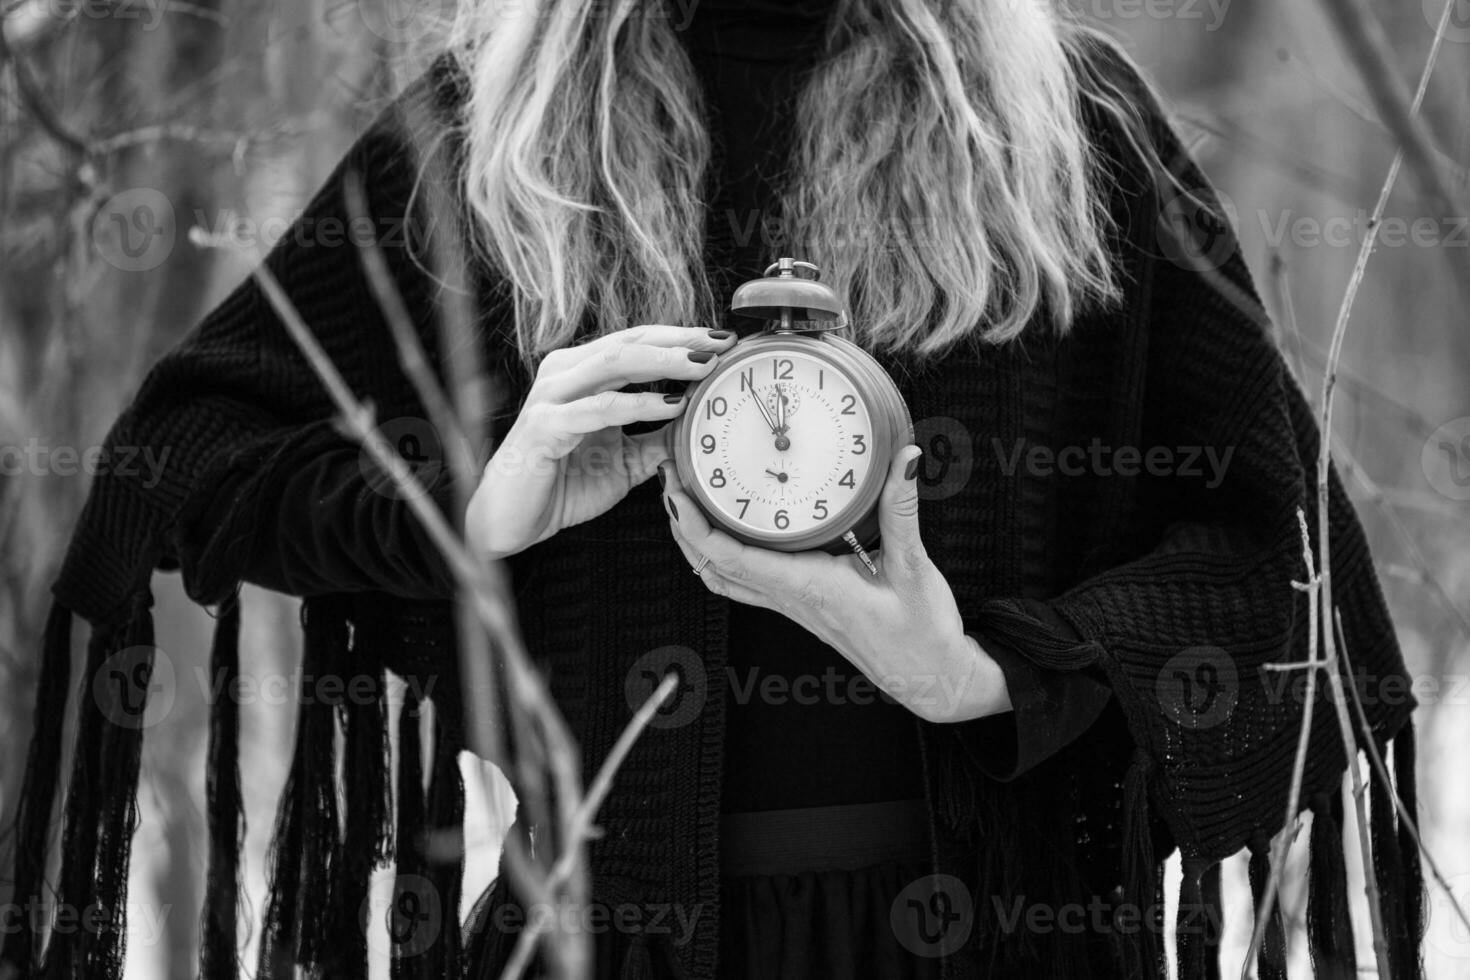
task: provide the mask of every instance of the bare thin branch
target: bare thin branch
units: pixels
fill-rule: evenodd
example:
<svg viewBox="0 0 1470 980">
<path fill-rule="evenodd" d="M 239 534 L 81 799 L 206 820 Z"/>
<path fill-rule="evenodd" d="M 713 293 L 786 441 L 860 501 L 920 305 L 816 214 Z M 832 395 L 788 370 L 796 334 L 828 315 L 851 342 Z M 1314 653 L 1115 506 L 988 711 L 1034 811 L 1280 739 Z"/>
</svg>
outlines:
<svg viewBox="0 0 1470 980">
<path fill-rule="evenodd" d="M 1299 506 L 1297 515 L 1302 538 L 1304 564 L 1307 574 L 1305 582 L 1292 584 L 1308 594 L 1308 652 L 1304 666 L 1310 665 L 1306 677 L 1302 723 L 1294 758 L 1286 811 L 1282 828 L 1273 841 L 1269 879 L 1256 912 L 1250 942 L 1242 967 L 1242 980 L 1250 980 L 1254 977 L 1259 950 L 1264 940 L 1265 928 L 1275 908 L 1290 842 L 1294 838 L 1300 812 L 1300 799 L 1314 718 L 1317 684 L 1317 666 L 1329 666 L 1330 662 L 1318 659 L 1319 615 L 1318 591 L 1321 584 L 1321 578 L 1314 567 L 1310 535 L 1303 510 Z M 1280 668 L 1288 665 L 1268 665 Z"/>
<path fill-rule="evenodd" d="M 1470 931 L 1470 918 L 1442 874 L 1436 861 L 1425 845 L 1415 821 L 1395 789 L 1382 757 L 1371 734 L 1368 720 L 1355 685 L 1349 685 L 1350 696 L 1360 727 L 1364 734 L 1365 748 L 1376 775 L 1393 800 L 1399 821 L 1408 830 L 1429 867 L 1433 878 L 1449 898 L 1462 924 Z M 1345 671 L 1352 677 L 1352 668 L 1342 627 L 1340 610 L 1334 610 L 1334 617 Z"/>
<path fill-rule="evenodd" d="M 639 708 L 629 725 L 620 736 L 594 780 L 582 804 L 575 812 L 571 825 L 578 839 L 585 839 L 591 835 L 595 816 L 611 787 L 613 778 L 635 742 L 667 699 L 678 687 L 679 677 L 671 673 L 665 676 L 653 693 Z M 545 917 L 532 918 L 520 936 L 500 980 L 518 980 L 528 965 L 538 938 L 545 929 Z M 554 865 L 547 880 L 548 886 L 554 891 L 568 880 L 574 867 L 575 853 L 569 850 Z"/>
<path fill-rule="evenodd" d="M 1428 67 L 1421 77 L 1419 89 L 1411 103 L 1405 96 L 1401 80 L 1393 70 L 1391 50 L 1374 15 L 1363 0 L 1324 0 L 1323 6 L 1360 73 L 1379 114 L 1400 145 L 1399 156 L 1406 157 L 1420 184 L 1444 214 L 1454 213 L 1453 196 L 1446 186 L 1437 163 L 1433 142 L 1417 118 L 1429 77 Z M 1446 6 L 1428 58 L 1428 66 L 1432 67 L 1443 39 L 1454 0 Z"/>
</svg>

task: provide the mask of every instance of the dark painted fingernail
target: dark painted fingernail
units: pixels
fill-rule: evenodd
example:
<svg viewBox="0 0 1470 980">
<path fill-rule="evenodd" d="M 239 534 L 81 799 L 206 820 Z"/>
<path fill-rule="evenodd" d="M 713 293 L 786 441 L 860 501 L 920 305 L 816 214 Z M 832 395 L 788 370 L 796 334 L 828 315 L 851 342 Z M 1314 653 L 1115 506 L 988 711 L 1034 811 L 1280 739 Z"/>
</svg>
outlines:
<svg viewBox="0 0 1470 980">
<path fill-rule="evenodd" d="M 661 487 L 666 486 L 666 475 L 663 467 L 659 466 L 656 470 L 659 481 Z"/>
<path fill-rule="evenodd" d="M 677 521 L 679 518 L 677 508 L 672 498 L 665 496 L 665 500 L 668 509 L 672 517 Z"/>
<path fill-rule="evenodd" d="M 696 363 L 705 363 L 713 359 L 715 355 L 714 352 L 706 351 L 694 351 L 688 355 L 690 360 Z"/>
<path fill-rule="evenodd" d="M 707 333 L 710 339 L 718 341 L 724 341 L 735 336 L 732 331 L 722 330 L 711 330 Z"/>
<path fill-rule="evenodd" d="M 920 461 L 922 458 L 922 452 L 910 460 L 907 465 L 904 474 L 904 480 L 913 480 L 917 473 Z"/>
<path fill-rule="evenodd" d="M 683 393 L 672 393 L 668 394 L 665 394 L 663 399 L 666 403 L 673 404 L 682 400 L 684 396 Z"/>
</svg>

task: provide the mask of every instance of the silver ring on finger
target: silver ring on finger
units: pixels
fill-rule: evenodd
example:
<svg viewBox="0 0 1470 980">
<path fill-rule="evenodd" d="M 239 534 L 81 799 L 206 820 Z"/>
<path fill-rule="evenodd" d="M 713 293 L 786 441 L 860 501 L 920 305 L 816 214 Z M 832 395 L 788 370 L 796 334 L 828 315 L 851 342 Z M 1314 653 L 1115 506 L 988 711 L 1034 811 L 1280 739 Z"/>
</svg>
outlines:
<svg viewBox="0 0 1470 980">
<path fill-rule="evenodd" d="M 710 560 L 707 555 L 702 555 L 698 563 L 693 568 L 693 573 L 697 576 L 702 576 L 702 572 L 708 564 Z"/>
</svg>

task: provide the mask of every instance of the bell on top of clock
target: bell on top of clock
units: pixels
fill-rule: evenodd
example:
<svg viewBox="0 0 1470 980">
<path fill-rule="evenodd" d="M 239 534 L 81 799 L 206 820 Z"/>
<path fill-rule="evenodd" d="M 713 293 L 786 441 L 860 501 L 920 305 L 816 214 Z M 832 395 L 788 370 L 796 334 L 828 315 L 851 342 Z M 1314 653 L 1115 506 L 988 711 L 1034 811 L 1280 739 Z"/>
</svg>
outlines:
<svg viewBox="0 0 1470 980">
<path fill-rule="evenodd" d="M 820 325 L 807 329 L 829 329 L 843 325 L 829 321 L 845 321 L 844 304 L 829 285 L 819 281 L 820 271 L 813 263 L 783 257 L 766 269 L 763 278 L 748 281 L 736 289 L 731 300 L 731 311 L 747 317 L 782 321 L 779 329 L 790 330 L 792 321 L 809 321 Z M 811 279 L 798 276 L 799 269 L 812 272 Z"/>
<path fill-rule="evenodd" d="M 688 405 L 671 428 L 671 453 L 681 481 L 713 525 L 747 544 L 789 552 L 809 550 L 856 553 L 874 575 L 877 568 L 866 552 L 878 539 L 877 506 L 892 454 L 913 440 L 910 415 L 899 390 L 882 366 L 858 345 L 837 335 L 849 326 L 844 304 L 811 263 L 784 257 L 767 269 L 764 277 L 741 284 L 732 297 L 731 312 L 771 321 L 765 330 L 743 337 L 721 357 L 717 367 L 690 390 Z"/>
</svg>

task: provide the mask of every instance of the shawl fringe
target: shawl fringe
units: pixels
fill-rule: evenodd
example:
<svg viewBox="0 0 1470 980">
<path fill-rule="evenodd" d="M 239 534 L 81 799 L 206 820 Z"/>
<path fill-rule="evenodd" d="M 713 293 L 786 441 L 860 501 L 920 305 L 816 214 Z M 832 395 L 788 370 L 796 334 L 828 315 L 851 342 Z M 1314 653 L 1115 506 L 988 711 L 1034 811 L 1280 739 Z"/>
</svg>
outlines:
<svg viewBox="0 0 1470 980">
<path fill-rule="evenodd" d="M 458 743 L 438 711 L 431 747 L 434 763 L 428 796 L 424 791 L 420 719 L 426 703 L 409 683 L 398 723 L 400 744 L 395 791 L 389 776 L 393 763 L 388 731 L 386 657 L 394 636 L 369 603 L 341 596 L 319 596 L 303 601 L 303 686 L 294 757 L 278 813 L 270 885 L 258 970 L 261 976 L 291 975 L 296 964 L 310 977 L 367 975 L 370 892 L 372 872 L 392 859 L 397 873 L 387 921 L 393 977 L 457 978 L 460 964 L 458 908 L 463 859 L 463 789 L 457 762 Z M 307 687 L 326 675 L 346 679 L 347 696 L 341 705 L 321 704 Z M 442 855 L 432 850 L 433 828 L 444 827 Z"/>
<path fill-rule="evenodd" d="M 1400 820 L 1397 839 L 1404 878 L 1402 898 L 1407 938 L 1412 959 L 1406 961 L 1412 970 L 1405 976 L 1416 977 L 1423 975 L 1422 943 L 1427 927 L 1424 911 L 1427 899 L 1420 852 L 1414 833 L 1407 822 Z M 1410 814 L 1417 814 L 1416 737 L 1413 724 L 1406 723 L 1393 738 L 1393 777 L 1397 793 Z"/>
<path fill-rule="evenodd" d="M 1218 955 L 1222 923 L 1222 909 L 1220 891 L 1220 863 L 1200 858 L 1187 858 L 1182 863 L 1182 880 L 1176 920 L 1176 946 L 1181 980 L 1219 980 L 1220 972 Z"/>
<path fill-rule="evenodd" d="M 1257 969 L 1260 980 L 1287 980 L 1286 963 L 1286 937 L 1281 902 L 1273 903 L 1270 919 L 1265 928 L 1257 958 Z M 1252 908 L 1257 910 L 1269 884 L 1270 874 L 1271 844 L 1270 837 L 1263 832 L 1255 834 L 1249 846 L 1249 862 L 1248 869 L 1252 898 Z"/>
<path fill-rule="evenodd" d="M 61 883 L 56 899 L 58 907 L 77 912 L 87 907 L 99 913 L 93 928 L 54 929 L 45 956 L 46 977 L 120 978 L 125 951 L 125 910 L 132 837 L 137 824 L 136 795 L 147 706 L 155 657 L 151 594 L 146 587 L 133 594 L 125 623 L 94 630 L 88 642 L 85 676 L 87 688 L 78 699 L 78 738 L 64 814 Z"/>
<path fill-rule="evenodd" d="M 426 806 L 423 784 L 422 746 L 420 720 L 423 704 L 411 684 L 407 689 L 398 724 L 399 738 L 399 763 L 397 771 L 397 844 L 395 858 L 395 880 L 388 916 L 392 980 L 414 980 L 430 975 L 422 969 L 427 963 L 416 955 L 422 939 L 418 934 L 421 910 L 431 897 L 424 893 L 424 873 L 427 867 L 425 842 Z"/>
<path fill-rule="evenodd" d="M 464 852 L 464 792 L 457 761 L 460 740 L 440 710 L 434 711 L 431 745 L 423 746 L 419 723 L 427 700 L 409 683 L 400 715 L 396 791 L 390 779 L 385 645 L 394 637 L 368 605 L 335 595 L 303 601 L 303 688 L 291 771 L 277 816 L 258 970 L 261 976 L 291 975 L 298 964 L 311 976 L 366 975 L 368 888 L 373 870 L 392 859 L 396 874 L 388 925 L 394 979 L 458 978 L 466 957 L 458 919 Z M 136 592 L 122 622 L 95 627 L 87 642 L 85 686 L 78 708 L 79 746 L 65 800 L 58 904 L 78 909 L 96 902 L 103 924 L 95 930 L 54 930 L 43 956 L 43 922 L 34 914 L 6 941 L 0 962 L 24 976 L 120 978 L 125 951 L 124 912 L 143 732 L 155 658 L 151 592 Z M 208 782 L 209 864 L 202 929 L 201 976 L 208 980 L 238 977 L 239 856 L 244 827 L 238 760 L 239 601 L 231 595 L 220 606 L 210 657 L 221 699 L 212 706 Z M 1394 976 L 1421 980 L 1425 897 L 1419 854 L 1407 822 L 1399 820 L 1392 795 L 1397 791 L 1411 814 L 1417 810 L 1414 735 L 1411 722 L 1379 744 L 1392 761 L 1393 786 L 1374 776 L 1369 792 L 1372 870 L 1379 893 Z M 71 673 L 72 611 L 55 601 L 46 620 L 36 722 L 17 812 L 15 901 L 41 904 Z M 1058 894 L 1064 883 L 1030 877 L 1016 794 L 989 791 L 963 761 L 955 743 L 942 753 L 935 794 L 937 815 L 963 842 L 975 844 L 984 890 L 999 896 Z M 1313 795 L 1308 878 L 1307 937 L 1315 974 L 1332 980 L 1356 976 L 1343 838 L 1344 804 L 1341 790 Z M 1122 897 L 1143 913 L 1162 911 L 1162 868 L 1155 844 L 1152 809 L 1157 765 L 1148 750 L 1137 746 L 1122 778 Z M 1177 938 L 1181 980 L 1218 980 L 1221 925 L 1219 863 L 1202 857 L 1188 857 L 1181 891 Z M 1162 923 L 1146 921 L 1133 937 L 1114 945 L 1129 977 L 1163 976 Z M 1038 962 L 1034 935 L 997 936 L 998 919 L 981 913 L 974 924 L 1006 960 Z M 1285 930 L 1279 905 L 1266 929 L 1258 966 L 1262 980 L 1285 978 Z M 354 678 L 358 693 L 341 706 L 322 705 L 305 685 L 328 675 Z M 659 950 L 633 943 L 619 967 L 632 980 L 659 975 Z M 1251 891 L 1258 901 L 1269 874 L 1269 836 L 1262 830 L 1249 842 Z M 508 954 L 515 936 L 491 931 L 478 948 L 492 959 Z M 1072 957 L 1072 950 L 1053 950 L 1057 963 Z M 433 757 L 425 787 L 424 749 Z"/>
<path fill-rule="evenodd" d="M 424 848 L 429 871 L 428 878 L 439 901 L 440 915 L 437 936 L 430 942 L 427 952 L 427 965 L 430 975 L 437 978 L 457 978 L 461 972 L 461 936 L 458 916 L 465 849 L 463 832 L 464 788 L 458 764 L 459 745 L 455 744 L 447 727 L 444 710 L 435 710 L 435 745 L 428 799 L 428 822 Z"/>
<path fill-rule="evenodd" d="M 1123 894 L 1136 910 L 1162 909 L 1158 900 L 1161 869 L 1154 852 L 1150 807 L 1150 780 L 1154 764 L 1147 751 L 1140 747 L 1136 749 L 1125 776 L 1123 798 Z M 1161 941 L 1162 929 L 1150 920 L 1137 933 L 1138 941 L 1123 943 L 1120 952 L 1130 977 L 1164 977 L 1165 964 Z"/>
<path fill-rule="evenodd" d="M 1417 865 L 1417 850 L 1412 850 L 1405 856 L 1400 843 L 1408 835 L 1402 834 L 1393 797 L 1397 788 L 1385 785 L 1375 772 L 1370 772 L 1369 819 L 1374 879 L 1380 896 L 1379 902 L 1391 968 L 1396 978 L 1415 980 L 1422 978 L 1422 964 L 1419 957 L 1419 923 L 1415 923 L 1411 934 L 1410 918 L 1416 913 L 1409 906 L 1419 906 L 1422 887 Z M 1387 741 L 1378 741 L 1379 755 L 1386 760 L 1391 757 Z M 1411 859 L 1415 866 L 1412 875 L 1407 866 Z M 1395 780 L 1402 782 L 1395 772 Z"/>
<path fill-rule="evenodd" d="M 330 887 L 338 872 L 339 849 L 337 845 L 338 816 L 334 758 L 334 718 L 315 704 L 315 694 L 309 687 L 313 679 L 331 671 L 337 649 L 345 653 L 347 640 L 346 620 L 332 615 L 323 599 L 309 599 L 300 606 L 304 643 L 296 741 L 291 766 L 278 810 L 271 864 L 270 885 L 259 952 L 258 973 L 263 976 L 291 975 L 292 964 L 299 964 L 309 976 L 319 975 L 323 962 L 324 921 L 333 900 Z"/>
<path fill-rule="evenodd" d="M 28 975 L 38 964 L 43 941 L 42 926 L 34 909 L 39 909 L 49 850 L 53 811 L 61 768 L 61 746 L 71 675 L 72 611 L 57 600 L 51 605 L 45 627 L 36 708 L 33 716 L 34 732 L 29 748 L 26 768 L 17 805 L 16 819 L 14 903 L 24 906 L 23 923 L 4 944 L 0 966 L 14 969 L 20 976 Z"/>
<path fill-rule="evenodd" d="M 220 693 L 211 710 L 206 789 L 209 858 L 201 923 L 201 980 L 234 980 L 239 974 L 237 927 L 240 907 L 239 863 L 244 824 L 238 755 L 239 705 L 236 689 L 239 672 L 239 652 L 240 606 L 237 594 L 231 594 L 220 606 L 211 653 L 211 669 Z"/>
<path fill-rule="evenodd" d="M 1322 792 L 1315 796 L 1312 805 L 1313 818 L 1309 847 L 1307 934 L 1314 975 L 1329 980 L 1351 980 L 1357 973 L 1355 944 L 1351 923 L 1345 857 L 1342 837 L 1343 801 L 1340 789 L 1335 793 Z"/>
</svg>

